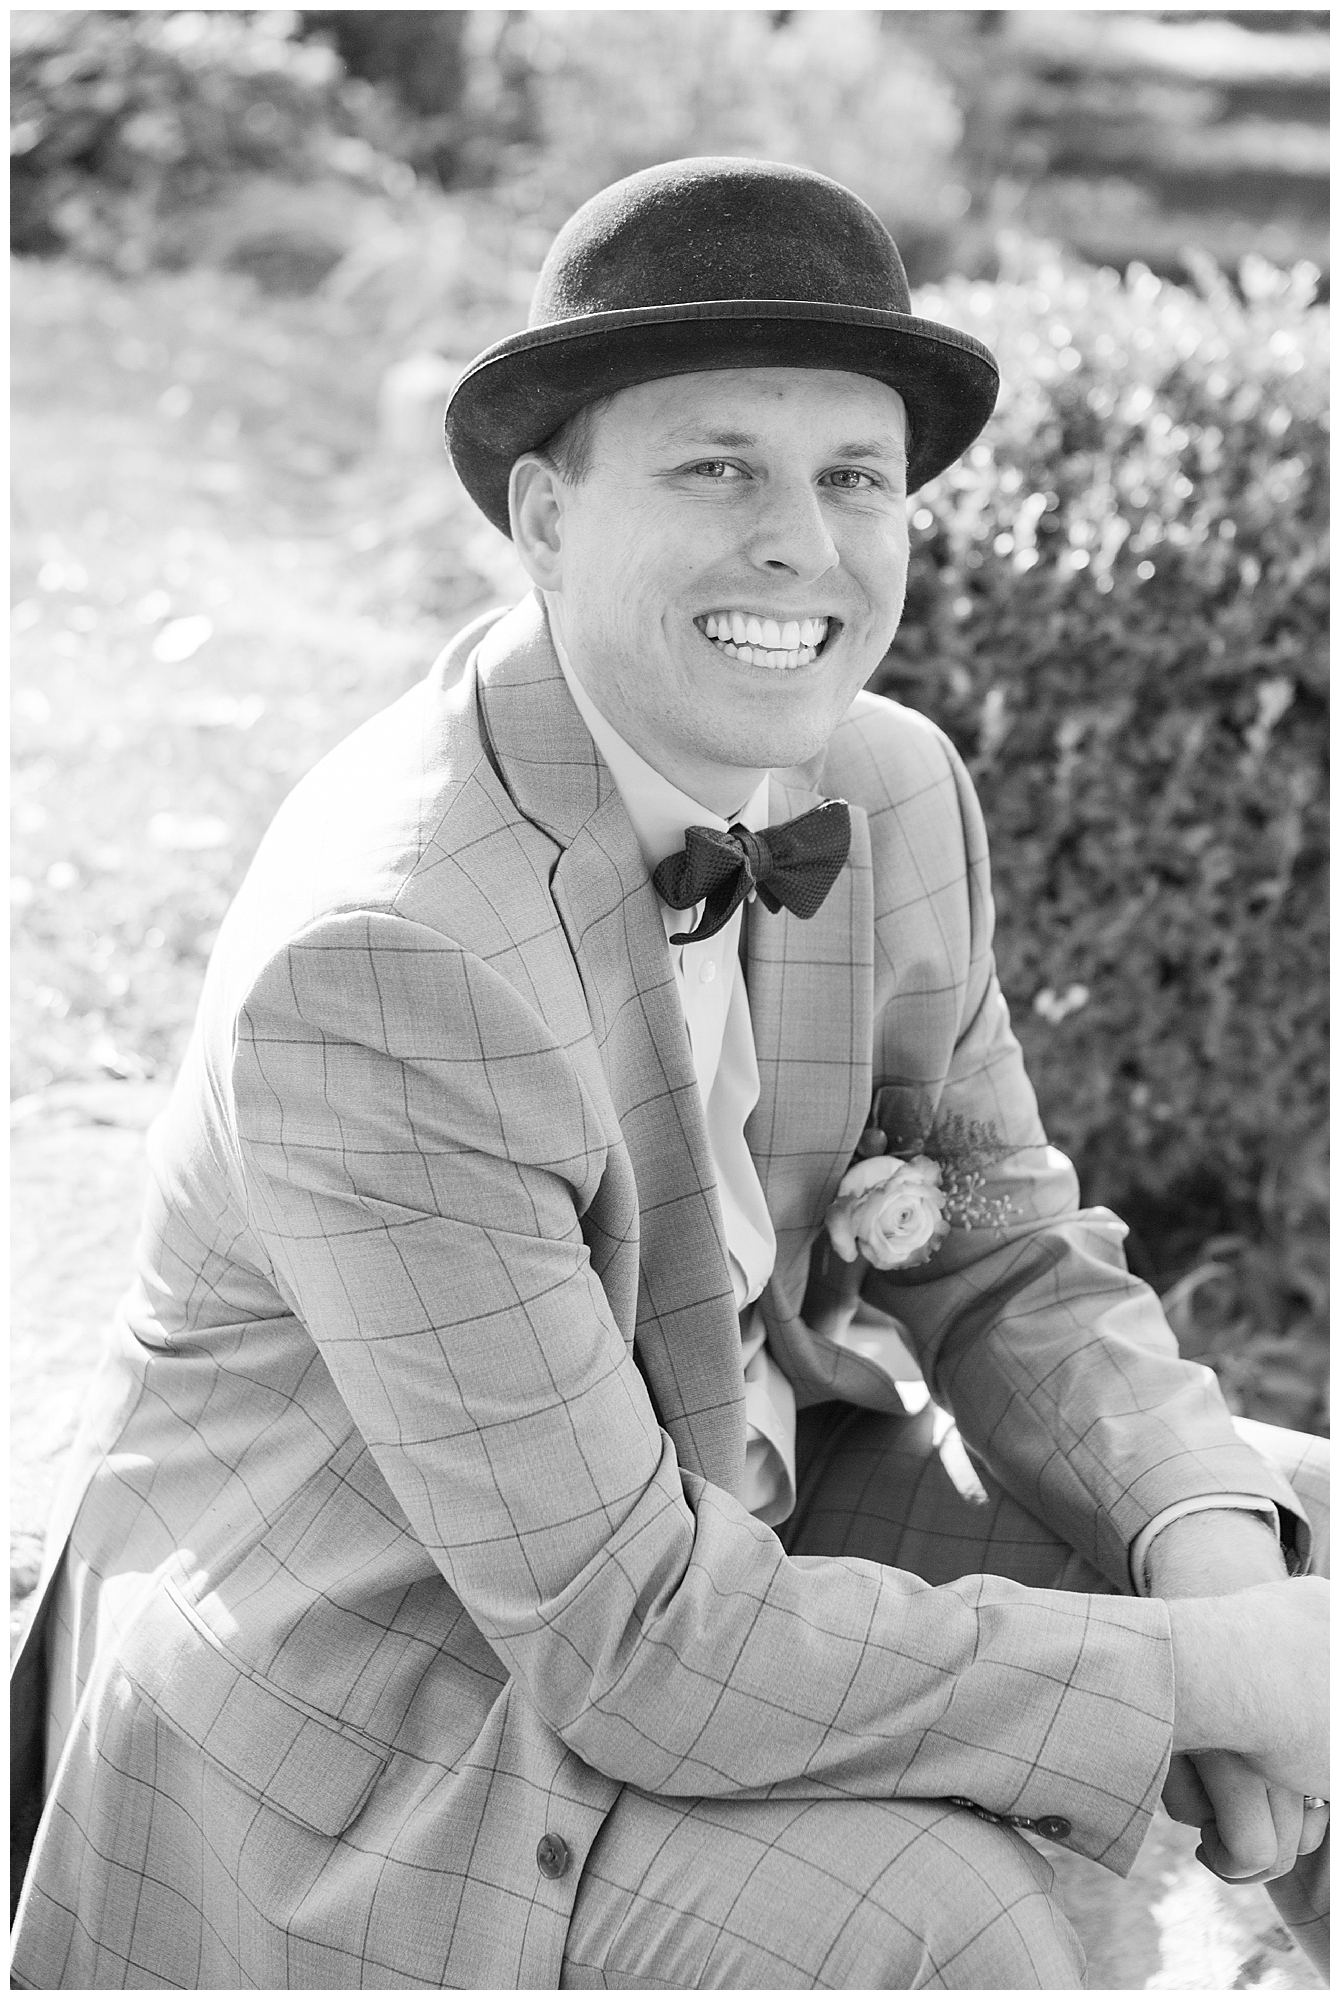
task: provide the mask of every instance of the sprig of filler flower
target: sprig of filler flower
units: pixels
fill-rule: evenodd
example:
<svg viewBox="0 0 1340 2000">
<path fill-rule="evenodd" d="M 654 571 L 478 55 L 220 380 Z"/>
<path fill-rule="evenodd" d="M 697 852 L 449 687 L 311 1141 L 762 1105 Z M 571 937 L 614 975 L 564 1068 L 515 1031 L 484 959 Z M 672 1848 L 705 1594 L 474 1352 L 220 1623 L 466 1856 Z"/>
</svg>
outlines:
<svg viewBox="0 0 1340 2000">
<path fill-rule="evenodd" d="M 872 1120 L 859 1139 L 855 1157 L 826 1216 L 829 1239 L 839 1257 L 850 1263 L 860 1256 L 877 1269 L 913 1268 L 931 1259 L 951 1229 L 1001 1227 L 1016 1210 L 1009 1196 L 989 1194 L 988 1170 L 1011 1152 L 993 1125 L 954 1114 L 920 1140 L 919 1150 L 904 1145 L 895 1156 L 888 1153 L 888 1135 Z"/>
<path fill-rule="evenodd" d="M 1017 1211 L 1009 1195 L 988 1195 L 989 1171 L 1012 1152 L 991 1122 L 967 1119 L 955 1113 L 934 1129 L 926 1141 L 925 1152 L 941 1166 L 941 1186 L 945 1200 L 945 1213 L 952 1227 L 964 1229 L 1003 1227 Z"/>
</svg>

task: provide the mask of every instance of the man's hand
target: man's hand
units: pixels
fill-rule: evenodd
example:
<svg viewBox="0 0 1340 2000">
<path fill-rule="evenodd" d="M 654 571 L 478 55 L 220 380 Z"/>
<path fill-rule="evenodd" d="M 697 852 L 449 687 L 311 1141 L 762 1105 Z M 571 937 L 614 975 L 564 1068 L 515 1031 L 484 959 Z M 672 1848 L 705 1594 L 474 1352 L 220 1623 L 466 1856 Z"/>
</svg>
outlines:
<svg viewBox="0 0 1340 2000">
<path fill-rule="evenodd" d="M 1329 1585 L 1319 1578 L 1258 1584 L 1229 1596 L 1168 1601 L 1177 1691 L 1173 1749 L 1177 1752 L 1233 1751 L 1267 1786 L 1324 1797 L 1329 1795 L 1328 1659 Z"/>
<path fill-rule="evenodd" d="M 1327 1811 L 1304 1811 L 1302 1795 L 1271 1787 L 1239 1758 L 1224 1750 L 1211 1750 L 1194 1759 L 1174 1756 L 1163 1793 L 1163 1803 L 1173 1819 L 1202 1828 L 1202 1845 L 1197 1854 L 1207 1868 L 1226 1881 L 1270 1880 L 1289 1872 L 1299 1853 L 1311 1853 L 1326 1835 Z M 1285 1578 L 1285 1566 L 1276 1535 L 1268 1522 L 1241 1511 L 1216 1509 L 1180 1518 L 1155 1538 L 1148 1555 L 1150 1594 L 1167 1599 L 1226 1595 Z"/>
<path fill-rule="evenodd" d="M 1228 1882 L 1273 1881 L 1290 1873 L 1299 1858 L 1315 1852 L 1327 1835 L 1329 1808 L 1325 1805 L 1306 1807 L 1301 1795 L 1268 1785 L 1239 1757 L 1225 1751 L 1210 1751 L 1193 1758 L 1178 1755 L 1172 1761 L 1163 1793 L 1163 1803 L 1173 1819 L 1200 1827 L 1203 1841 L 1196 1855 L 1209 1870 Z"/>
<path fill-rule="evenodd" d="M 1183 1517 L 1154 1539 L 1149 1556 L 1150 1593 L 1168 1600 L 1178 1695 L 1174 1737 L 1174 1754 L 1163 1798 L 1171 1816 L 1202 1828 L 1198 1858 L 1225 1881 L 1264 1880 L 1280 1914 L 1314 1965 L 1329 1978 L 1329 1806 L 1304 1807 L 1303 1795 L 1329 1796 L 1328 1705 L 1329 1586 L 1319 1579 L 1281 1580 L 1282 1558 L 1267 1524 L 1241 1514 L 1216 1512 Z"/>
<path fill-rule="evenodd" d="M 1274 1858 L 1258 1874 L 1299 1944 L 1325 1977 L 1329 1977 L 1328 1807 L 1303 1810 L 1298 1794 L 1329 1796 L 1328 1665 L 1329 1585 L 1319 1578 L 1257 1584 L 1234 1595 L 1169 1601 L 1177 1692 L 1173 1750 L 1195 1753 L 1196 1780 L 1203 1790 L 1209 1817 L 1189 1789 L 1184 1769 L 1168 1775 L 1173 1797 L 1202 1828 L 1200 1859 L 1228 1880 L 1253 1879 L 1242 1871 L 1275 1847 Z"/>
</svg>

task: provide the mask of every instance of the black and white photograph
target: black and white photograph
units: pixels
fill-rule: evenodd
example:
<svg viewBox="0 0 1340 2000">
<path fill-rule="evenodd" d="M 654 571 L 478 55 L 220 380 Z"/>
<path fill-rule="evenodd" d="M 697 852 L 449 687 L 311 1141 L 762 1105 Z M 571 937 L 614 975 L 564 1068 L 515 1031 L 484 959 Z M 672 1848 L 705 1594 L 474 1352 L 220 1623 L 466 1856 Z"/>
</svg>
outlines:
<svg viewBox="0 0 1340 2000">
<path fill-rule="evenodd" d="M 1328 908 L 1329 14 L 1325 10 L 544 8 L 11 11 L 11 1984 L 20 1990 L 1326 1990 L 1329 1984 Z"/>
</svg>

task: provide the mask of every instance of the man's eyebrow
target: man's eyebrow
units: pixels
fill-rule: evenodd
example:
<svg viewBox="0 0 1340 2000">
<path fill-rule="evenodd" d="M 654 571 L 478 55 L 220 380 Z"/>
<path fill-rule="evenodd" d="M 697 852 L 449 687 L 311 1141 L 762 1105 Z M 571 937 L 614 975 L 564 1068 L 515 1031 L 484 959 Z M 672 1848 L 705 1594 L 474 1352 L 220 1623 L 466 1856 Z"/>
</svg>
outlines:
<svg viewBox="0 0 1340 2000">
<path fill-rule="evenodd" d="M 906 447 L 902 440 L 889 434 L 880 434 L 874 438 L 846 443 L 838 446 L 832 456 L 844 458 L 872 458 L 904 460 L 906 456 Z"/>
<path fill-rule="evenodd" d="M 672 428 L 664 434 L 664 443 L 731 450 L 746 450 L 756 447 L 760 441 L 757 435 L 741 431 L 704 429 L 691 424 Z M 878 434 L 872 437 L 840 444 L 825 455 L 833 458 L 850 459 L 889 459 L 901 462 L 906 459 L 906 447 L 901 439 L 891 434 Z"/>
<path fill-rule="evenodd" d="M 672 428 L 664 434 L 666 443 L 712 446 L 727 449 L 746 449 L 754 447 L 759 441 L 755 435 L 741 431 L 705 429 L 691 423 Z"/>
</svg>

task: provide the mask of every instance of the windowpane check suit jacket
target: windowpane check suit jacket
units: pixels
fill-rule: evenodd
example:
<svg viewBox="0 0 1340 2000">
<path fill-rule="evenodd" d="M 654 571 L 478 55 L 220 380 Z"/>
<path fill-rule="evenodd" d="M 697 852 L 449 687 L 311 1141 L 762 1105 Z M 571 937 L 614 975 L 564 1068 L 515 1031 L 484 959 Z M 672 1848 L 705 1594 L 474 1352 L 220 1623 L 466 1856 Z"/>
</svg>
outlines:
<svg viewBox="0 0 1340 2000">
<path fill-rule="evenodd" d="M 53 1729 L 47 1800 L 20 1915 L 16 1975 L 31 1986 L 554 1987 L 582 1861 L 622 1784 L 675 1795 L 969 1797 L 997 1813 L 1069 1818 L 1074 1846 L 1124 1872 L 1136 1853 L 1166 1769 L 1173 1693 L 1166 1613 L 1157 1601 L 1039 1592 L 980 1575 L 940 1589 L 859 1559 L 792 1559 L 739 1502 L 746 1441 L 740 1340 L 698 1091 L 656 898 L 618 794 L 566 692 L 537 599 L 465 633 L 437 672 L 324 760 L 283 806 L 220 933 L 187 1061 L 151 1145 L 153 1181 L 138 1266 L 76 1453 L 65 1560 L 49 1599 Z M 749 910 L 745 963 L 763 1090 L 747 1132 L 779 1240 L 764 1306 L 769 1345 L 799 1397 L 899 1408 L 883 1373 L 811 1332 L 800 1316 L 813 1246 L 875 1096 L 895 1145 L 936 1130 L 986 1135 L 987 1197 L 1008 1204 L 999 1228 L 956 1229 L 932 1263 L 877 1283 L 966 1439 L 1008 1488 L 1125 1590 L 1130 1542 L 1164 1506 L 1209 1491 L 1292 1496 L 1238 1439 L 1206 1371 L 1180 1362 L 1153 1297 L 1124 1270 L 1115 1218 L 1078 1209 L 1073 1171 L 1046 1143 L 992 968 L 985 838 L 965 772 L 936 728 L 892 703 L 863 695 L 814 767 L 774 778 L 776 820 L 838 795 L 852 803 L 851 859 L 814 919 Z M 541 1836 L 558 1834 L 573 1858 L 559 1877 L 536 1866 Z"/>
</svg>

